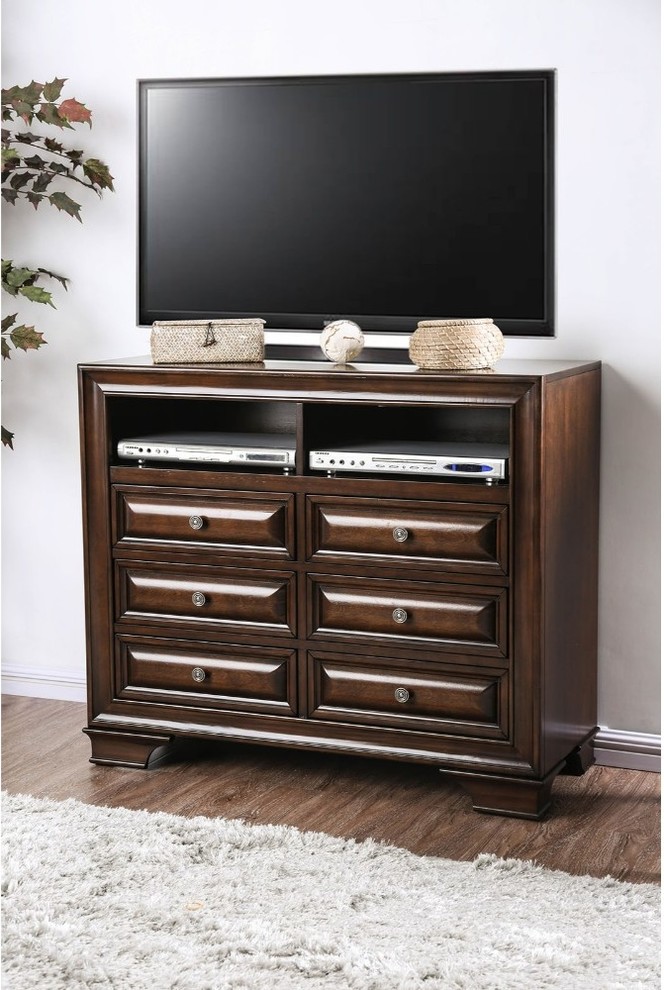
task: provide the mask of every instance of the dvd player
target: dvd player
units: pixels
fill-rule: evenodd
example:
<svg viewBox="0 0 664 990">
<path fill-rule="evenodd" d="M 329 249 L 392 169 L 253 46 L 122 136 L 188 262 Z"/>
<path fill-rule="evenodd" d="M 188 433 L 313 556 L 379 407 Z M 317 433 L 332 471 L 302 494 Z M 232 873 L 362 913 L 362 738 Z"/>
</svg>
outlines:
<svg viewBox="0 0 664 990">
<path fill-rule="evenodd" d="M 117 446 L 118 456 L 142 462 L 151 461 L 207 462 L 211 464 L 241 465 L 246 467 L 267 466 L 281 466 L 286 472 L 295 467 L 295 437 L 289 434 L 243 434 L 200 431 L 192 433 L 173 432 L 162 434 L 141 436 L 120 440 Z"/>
<path fill-rule="evenodd" d="M 331 450 L 311 450 L 309 462 L 310 469 L 324 471 L 331 475 L 336 472 L 375 473 L 396 473 L 414 475 L 431 475 L 444 477 L 471 478 L 492 483 L 496 480 L 504 480 L 507 476 L 508 446 L 503 444 L 423 441 L 389 441 L 347 445 Z"/>
</svg>

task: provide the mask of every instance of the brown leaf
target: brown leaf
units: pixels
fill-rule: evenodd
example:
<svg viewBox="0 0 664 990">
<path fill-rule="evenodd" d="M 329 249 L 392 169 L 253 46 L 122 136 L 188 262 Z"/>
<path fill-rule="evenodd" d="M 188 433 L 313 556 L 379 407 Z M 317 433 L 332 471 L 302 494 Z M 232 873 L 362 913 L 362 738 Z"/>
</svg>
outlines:
<svg viewBox="0 0 664 990">
<path fill-rule="evenodd" d="M 15 434 L 9 431 L 3 426 L 1 428 L 1 434 L 2 444 L 9 447 L 13 450 L 13 439 Z"/>
<path fill-rule="evenodd" d="M 86 106 L 74 99 L 68 99 L 59 104 L 59 115 L 69 121 L 88 123 L 91 127 L 91 113 Z"/>
</svg>

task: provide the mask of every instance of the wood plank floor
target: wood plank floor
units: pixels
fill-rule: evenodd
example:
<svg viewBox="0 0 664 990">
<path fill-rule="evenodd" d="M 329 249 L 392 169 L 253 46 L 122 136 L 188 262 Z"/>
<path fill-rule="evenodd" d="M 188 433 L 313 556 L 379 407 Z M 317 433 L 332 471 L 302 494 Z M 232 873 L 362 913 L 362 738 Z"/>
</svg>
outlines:
<svg viewBox="0 0 664 990">
<path fill-rule="evenodd" d="M 7 696 L 3 700 L 3 789 L 61 800 L 72 797 L 89 804 L 158 810 L 183 815 L 223 816 L 258 823 L 284 824 L 339 836 L 380 840 L 423 854 L 468 861 L 483 852 L 535 861 L 546 867 L 579 874 L 610 875 L 635 882 L 660 882 L 660 779 L 658 774 L 593 766 L 582 778 L 560 777 L 554 782 L 554 806 L 542 823 L 478 814 L 472 810 L 469 797 L 454 783 L 445 780 L 435 769 L 391 762 L 238 745 L 211 745 L 150 771 L 95 766 L 89 763 L 90 745 L 81 731 L 86 719 L 84 704 Z"/>
</svg>

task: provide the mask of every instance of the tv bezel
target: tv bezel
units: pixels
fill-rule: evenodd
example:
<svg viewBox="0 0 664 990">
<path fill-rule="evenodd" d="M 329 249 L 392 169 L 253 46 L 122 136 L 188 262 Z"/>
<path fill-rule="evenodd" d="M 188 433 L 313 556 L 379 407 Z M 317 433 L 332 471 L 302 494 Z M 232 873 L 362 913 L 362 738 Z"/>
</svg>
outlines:
<svg viewBox="0 0 664 990">
<path fill-rule="evenodd" d="M 521 70 L 477 70 L 460 72 L 351 74 L 309 76 L 220 77 L 143 79 L 137 80 L 138 165 L 137 209 L 138 213 L 137 270 L 138 326 L 150 326 L 155 320 L 247 318 L 259 315 L 266 320 L 266 331 L 320 332 L 327 323 L 339 319 L 349 319 L 359 323 L 364 331 L 380 334 L 410 334 L 415 328 L 415 322 L 423 316 L 359 315 L 345 312 L 331 313 L 269 313 L 217 311 L 213 314 L 209 312 L 147 310 L 143 304 L 144 287 L 141 267 L 145 238 L 146 217 L 143 194 L 146 178 L 146 141 L 147 98 L 150 90 L 174 87 L 245 85 L 289 85 L 352 82 L 359 80 L 396 80 L 418 82 L 444 80 L 541 80 L 544 85 L 544 272 L 543 319 L 495 319 L 505 337 L 555 337 L 555 243 L 554 239 L 555 183 L 555 69 L 526 69 Z"/>
</svg>

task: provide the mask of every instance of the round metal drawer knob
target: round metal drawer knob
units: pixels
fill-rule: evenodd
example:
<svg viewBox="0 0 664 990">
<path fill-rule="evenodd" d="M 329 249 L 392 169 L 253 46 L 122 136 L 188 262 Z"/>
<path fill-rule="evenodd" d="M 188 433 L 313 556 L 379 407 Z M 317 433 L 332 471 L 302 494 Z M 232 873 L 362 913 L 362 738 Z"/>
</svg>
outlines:
<svg viewBox="0 0 664 990">
<path fill-rule="evenodd" d="M 194 514 L 190 516 L 188 521 L 191 529 L 196 531 L 202 529 L 204 525 L 204 519 L 199 515 Z"/>
<path fill-rule="evenodd" d="M 406 542 L 409 536 L 409 532 L 406 528 L 400 527 L 395 527 L 392 534 L 394 539 L 397 543 L 402 543 Z"/>
<path fill-rule="evenodd" d="M 398 623 L 401 624 L 406 622 L 408 618 L 408 614 L 405 609 L 401 608 L 395 608 L 392 614 L 393 620 Z"/>
<path fill-rule="evenodd" d="M 207 601 L 205 594 L 199 591 L 193 593 L 192 597 L 192 601 L 194 605 L 200 607 L 205 605 Z"/>
<path fill-rule="evenodd" d="M 192 678 L 195 682 L 199 683 L 204 681 L 206 677 L 206 673 L 204 669 L 200 667 L 193 667 L 191 674 Z"/>
<path fill-rule="evenodd" d="M 401 703 L 405 703 L 409 700 L 410 696 L 409 690 L 403 687 L 400 687 L 395 690 L 394 696 L 397 702 Z"/>
</svg>

